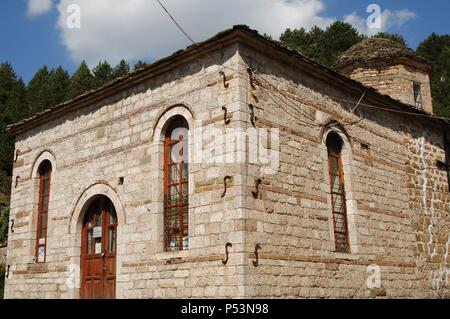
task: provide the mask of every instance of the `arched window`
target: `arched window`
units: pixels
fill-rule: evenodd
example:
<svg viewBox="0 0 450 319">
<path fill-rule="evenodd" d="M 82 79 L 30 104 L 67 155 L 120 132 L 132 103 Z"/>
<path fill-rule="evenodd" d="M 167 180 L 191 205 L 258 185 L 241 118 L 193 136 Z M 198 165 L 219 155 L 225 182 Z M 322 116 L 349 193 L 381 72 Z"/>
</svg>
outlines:
<svg viewBox="0 0 450 319">
<path fill-rule="evenodd" d="M 46 261 L 47 234 L 48 216 L 48 211 L 50 195 L 50 188 L 52 168 L 51 164 L 47 159 L 44 162 L 40 164 L 38 171 L 39 177 L 39 195 L 38 214 L 37 225 L 36 248 L 36 252 L 35 254 L 37 262 L 41 263 Z"/>
<path fill-rule="evenodd" d="M 336 251 L 346 253 L 350 252 L 348 228 L 347 215 L 346 198 L 345 194 L 344 175 L 342 161 L 342 153 L 343 141 L 339 135 L 331 131 L 327 137 L 326 144 L 328 151 L 329 172 L 330 180 L 331 197 L 335 239 Z"/>
<path fill-rule="evenodd" d="M 188 122 L 182 117 L 176 117 L 170 122 L 165 136 L 164 149 L 164 239 L 166 251 L 183 250 L 187 250 L 189 245 L 188 228 L 188 137 Z"/>
</svg>

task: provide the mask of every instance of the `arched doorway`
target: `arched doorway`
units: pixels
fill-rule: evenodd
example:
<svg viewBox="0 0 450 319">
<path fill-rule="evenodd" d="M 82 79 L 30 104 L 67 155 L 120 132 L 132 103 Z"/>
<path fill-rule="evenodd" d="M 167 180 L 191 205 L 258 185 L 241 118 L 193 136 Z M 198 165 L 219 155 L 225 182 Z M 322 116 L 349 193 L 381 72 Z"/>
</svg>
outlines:
<svg viewBox="0 0 450 319">
<path fill-rule="evenodd" d="M 83 299 L 111 299 L 115 298 L 116 282 L 116 258 L 117 236 L 117 216 L 115 208 L 110 199 L 105 196 L 99 196 L 93 200 L 86 212 L 83 222 L 82 235 L 81 262 L 81 286 L 80 297 Z"/>
</svg>

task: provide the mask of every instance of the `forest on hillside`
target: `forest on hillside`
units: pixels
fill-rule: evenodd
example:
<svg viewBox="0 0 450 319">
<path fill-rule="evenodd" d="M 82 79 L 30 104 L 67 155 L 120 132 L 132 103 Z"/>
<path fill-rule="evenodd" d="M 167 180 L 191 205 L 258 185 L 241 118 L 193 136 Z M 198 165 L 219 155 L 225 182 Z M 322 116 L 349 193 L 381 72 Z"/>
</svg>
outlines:
<svg viewBox="0 0 450 319">
<path fill-rule="evenodd" d="M 49 108 L 71 99 L 89 90 L 99 87 L 115 78 L 125 75 L 130 72 L 130 65 L 123 59 L 118 65 L 113 67 L 106 61 L 100 62 L 91 70 L 84 60 L 74 74 L 70 75 L 62 66 L 55 69 L 50 69 L 45 65 L 38 69 L 31 81 L 27 84 L 16 74 L 12 65 L 7 62 L 0 63 L 0 244 L 7 239 L 9 203 L 14 144 L 14 137 L 5 129 L 9 125 L 32 116 Z M 333 67 L 339 54 L 345 51 L 366 37 L 350 25 L 342 22 L 336 22 L 325 29 L 315 27 L 308 31 L 302 28 L 298 29 L 287 29 L 280 37 L 278 41 L 283 45 L 307 56 L 328 67 Z M 450 42 L 450 35 L 438 35 L 433 33 L 418 46 L 417 53 L 427 60 L 433 65 L 433 72 L 431 82 L 435 114 L 450 118 Z M 378 33 L 376 37 L 388 38 L 403 44 L 407 45 L 404 38 L 396 34 Z M 147 64 L 140 61 L 132 69 L 139 69 Z"/>
</svg>

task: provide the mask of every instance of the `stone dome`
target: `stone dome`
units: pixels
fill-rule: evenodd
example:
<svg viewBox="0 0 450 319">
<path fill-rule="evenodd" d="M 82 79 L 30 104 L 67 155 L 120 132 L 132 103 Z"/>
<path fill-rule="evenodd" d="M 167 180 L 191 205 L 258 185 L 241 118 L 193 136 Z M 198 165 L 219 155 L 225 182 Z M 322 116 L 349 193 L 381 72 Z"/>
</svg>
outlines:
<svg viewBox="0 0 450 319">
<path fill-rule="evenodd" d="M 425 60 L 419 56 L 412 50 L 392 40 L 379 38 L 367 38 L 356 44 L 339 56 L 334 69 L 340 69 L 348 66 L 362 63 L 365 64 L 381 60 L 386 61 L 401 58 L 408 58 L 414 61 L 427 64 Z"/>
</svg>

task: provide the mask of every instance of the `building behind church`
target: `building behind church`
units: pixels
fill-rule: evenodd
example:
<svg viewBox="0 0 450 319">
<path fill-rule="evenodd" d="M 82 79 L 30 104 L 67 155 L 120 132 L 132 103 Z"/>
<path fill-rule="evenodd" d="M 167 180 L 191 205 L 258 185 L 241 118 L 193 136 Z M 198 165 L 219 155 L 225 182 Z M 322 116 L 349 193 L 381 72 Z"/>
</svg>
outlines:
<svg viewBox="0 0 450 319">
<path fill-rule="evenodd" d="M 411 51 L 389 40 L 371 39 L 359 43 L 341 56 L 335 69 L 329 69 L 262 36 L 245 26 L 235 26 L 198 45 L 192 46 L 97 89 L 10 127 L 16 137 L 7 261 L 6 298 L 366 298 L 370 297 L 405 298 L 449 298 L 450 194 L 450 122 L 433 116 L 429 79 L 430 66 Z"/>
</svg>

